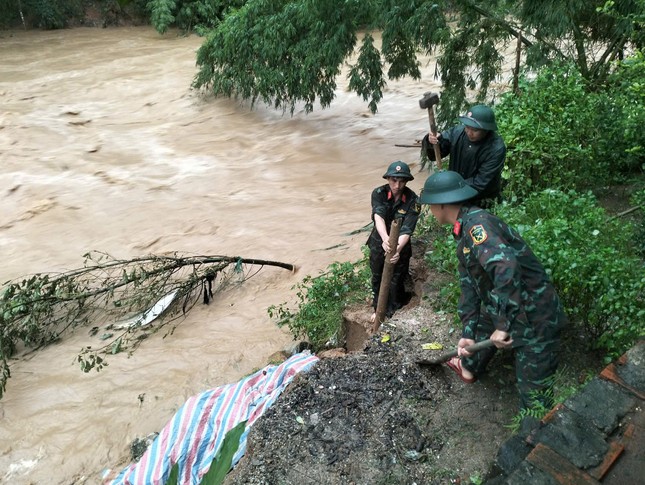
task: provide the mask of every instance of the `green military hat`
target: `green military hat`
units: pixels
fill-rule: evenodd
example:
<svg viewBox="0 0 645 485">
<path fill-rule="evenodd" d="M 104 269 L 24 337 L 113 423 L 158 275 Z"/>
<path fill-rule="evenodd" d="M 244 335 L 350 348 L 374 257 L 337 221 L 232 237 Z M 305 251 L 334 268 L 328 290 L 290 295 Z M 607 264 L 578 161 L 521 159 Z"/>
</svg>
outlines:
<svg viewBox="0 0 645 485">
<path fill-rule="evenodd" d="M 478 105 L 471 107 L 465 115 L 459 117 L 459 119 L 464 125 L 483 130 L 496 131 L 497 127 L 493 110 L 489 107 L 484 105 Z"/>
<path fill-rule="evenodd" d="M 467 184 L 459 173 L 452 171 L 443 171 L 431 175 L 425 182 L 419 201 L 422 204 L 454 204 L 468 200 L 478 195 L 478 191 Z"/>
<path fill-rule="evenodd" d="M 395 177 L 405 178 L 409 180 L 415 180 L 411 173 L 409 166 L 405 163 L 401 161 L 396 161 L 390 164 L 386 172 L 382 178 Z"/>
</svg>

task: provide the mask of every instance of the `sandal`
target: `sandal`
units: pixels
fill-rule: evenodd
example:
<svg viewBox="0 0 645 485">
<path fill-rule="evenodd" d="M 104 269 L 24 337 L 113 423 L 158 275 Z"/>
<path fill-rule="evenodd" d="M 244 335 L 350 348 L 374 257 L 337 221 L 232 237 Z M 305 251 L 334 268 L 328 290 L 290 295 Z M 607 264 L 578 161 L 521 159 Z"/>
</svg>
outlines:
<svg viewBox="0 0 645 485">
<path fill-rule="evenodd" d="M 454 371 L 463 382 L 467 384 L 471 384 L 477 381 L 477 377 L 475 376 L 471 378 L 467 378 L 463 376 L 463 371 L 461 363 L 461 359 L 457 357 L 453 357 L 453 358 L 446 362 L 446 365 Z"/>
</svg>

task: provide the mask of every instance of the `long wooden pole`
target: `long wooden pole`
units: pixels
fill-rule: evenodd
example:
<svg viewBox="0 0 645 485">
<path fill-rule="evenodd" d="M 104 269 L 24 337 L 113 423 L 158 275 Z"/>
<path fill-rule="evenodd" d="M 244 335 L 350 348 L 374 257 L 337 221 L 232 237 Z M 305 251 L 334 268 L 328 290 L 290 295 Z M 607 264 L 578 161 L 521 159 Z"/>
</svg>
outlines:
<svg viewBox="0 0 645 485">
<path fill-rule="evenodd" d="M 395 251 L 398 245 L 398 241 L 400 230 L 400 219 L 395 219 L 391 225 L 389 237 L 389 243 L 390 251 L 386 252 L 384 258 L 384 266 L 382 274 L 376 312 L 376 317 L 374 323 L 373 332 L 378 331 L 380 324 L 384 321 L 388 302 L 390 284 L 394 268 L 394 264 L 390 262 L 390 258 Z"/>
</svg>

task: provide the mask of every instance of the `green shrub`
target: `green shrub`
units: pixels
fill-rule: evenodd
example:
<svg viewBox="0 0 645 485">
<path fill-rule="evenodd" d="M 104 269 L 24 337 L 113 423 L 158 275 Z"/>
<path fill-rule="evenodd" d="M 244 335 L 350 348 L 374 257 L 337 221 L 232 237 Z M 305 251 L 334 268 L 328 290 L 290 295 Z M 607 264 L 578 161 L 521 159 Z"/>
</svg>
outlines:
<svg viewBox="0 0 645 485">
<path fill-rule="evenodd" d="M 244 0 L 231 1 L 217 0 L 150 0 L 147 6 L 151 13 L 151 23 L 159 33 L 164 34 L 170 26 L 175 26 L 186 32 L 195 31 L 202 35 L 217 25 L 227 11 L 232 8 L 237 8 L 245 4 Z"/>
<path fill-rule="evenodd" d="M 634 225 L 635 227 L 635 240 L 641 242 L 635 247 L 639 252 L 641 258 L 645 258 L 645 188 L 635 191 L 630 198 L 630 205 L 635 208 L 638 207 L 636 214 Z"/>
<path fill-rule="evenodd" d="M 591 88 L 575 66 L 555 64 L 544 68 L 532 79 L 523 76 L 519 84 L 519 94 L 509 92 L 502 95 L 500 103 L 495 107 L 499 128 L 508 148 L 506 164 L 503 174 L 507 199 L 521 199 L 533 192 L 548 188 L 554 189 L 583 191 L 609 182 L 621 180 L 625 175 L 645 169 L 644 159 L 645 151 L 645 112 L 642 108 L 645 103 L 645 59 L 642 52 L 638 52 L 617 64 L 604 86 Z"/>
<path fill-rule="evenodd" d="M 452 227 L 445 226 L 432 229 L 432 238 L 431 249 L 425 253 L 425 260 L 429 267 L 441 273 L 453 276 L 454 277 L 443 282 L 438 290 L 438 298 L 432 302 L 433 309 L 453 313 L 458 320 L 456 310 L 461 290 L 457 276 L 458 272 L 458 260 L 456 254 L 456 244 L 452 232 Z"/>
<path fill-rule="evenodd" d="M 599 97 L 598 125 L 603 127 L 603 134 L 597 138 L 597 157 L 611 161 L 613 168 L 621 173 L 629 173 L 645 170 L 645 115 L 645 58 L 642 51 L 637 51 L 634 55 L 618 63 Z"/>
<path fill-rule="evenodd" d="M 505 192 L 508 196 L 522 198 L 535 191 L 547 188 L 587 188 L 597 184 L 597 173 L 607 173 L 607 162 L 603 159 L 593 159 L 594 143 L 597 138 L 604 135 L 602 128 L 596 122 L 598 107 L 597 97 L 587 92 L 586 82 L 574 66 L 553 65 L 540 71 L 535 79 L 522 79 L 519 85 L 520 95 L 510 92 L 503 95 L 500 103 L 495 107 L 499 130 L 507 145 L 507 158 L 503 176 L 506 185 Z"/>
<path fill-rule="evenodd" d="M 81 18 L 83 14 L 83 8 L 80 0 L 26 0 L 22 5 L 24 15 L 28 25 L 34 25 L 43 29 L 58 29 L 67 27 L 70 21 L 76 20 Z"/>
<path fill-rule="evenodd" d="M 367 300 L 371 294 L 370 280 L 371 276 L 366 250 L 363 259 L 357 262 L 332 263 L 325 272 L 315 277 L 307 275 L 302 282 L 294 286 L 298 302 L 297 310 L 290 310 L 286 303 L 269 307 L 268 312 L 271 318 L 276 318 L 279 326 L 287 326 L 295 338 L 306 338 L 316 350 L 326 347 L 330 343 L 337 346 L 342 330 L 342 312 L 348 304 Z"/>
</svg>

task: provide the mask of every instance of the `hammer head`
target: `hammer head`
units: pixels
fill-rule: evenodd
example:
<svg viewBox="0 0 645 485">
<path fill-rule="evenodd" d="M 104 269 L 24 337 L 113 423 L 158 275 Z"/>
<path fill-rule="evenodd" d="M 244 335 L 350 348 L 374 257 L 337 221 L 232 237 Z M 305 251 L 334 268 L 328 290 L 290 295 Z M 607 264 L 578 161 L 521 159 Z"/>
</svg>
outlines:
<svg viewBox="0 0 645 485">
<path fill-rule="evenodd" d="M 423 97 L 419 101 L 420 108 L 425 109 L 430 108 L 435 105 L 439 103 L 439 97 L 438 93 L 426 92 Z"/>
</svg>

